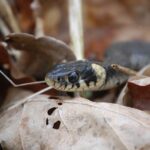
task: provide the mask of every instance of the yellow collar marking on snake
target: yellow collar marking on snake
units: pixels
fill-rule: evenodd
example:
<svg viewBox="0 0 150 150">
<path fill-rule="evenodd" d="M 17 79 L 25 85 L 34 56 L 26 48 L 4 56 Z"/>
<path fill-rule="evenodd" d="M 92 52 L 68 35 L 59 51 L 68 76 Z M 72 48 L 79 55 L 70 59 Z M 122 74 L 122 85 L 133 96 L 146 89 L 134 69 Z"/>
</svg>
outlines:
<svg viewBox="0 0 150 150">
<path fill-rule="evenodd" d="M 106 77 L 106 73 L 105 69 L 101 66 L 96 64 L 92 64 L 92 67 L 95 71 L 97 79 L 96 85 L 95 87 L 93 83 L 90 83 L 93 85 L 90 87 L 93 87 L 93 89 L 99 87 L 99 88 L 103 86 L 105 83 Z"/>
</svg>

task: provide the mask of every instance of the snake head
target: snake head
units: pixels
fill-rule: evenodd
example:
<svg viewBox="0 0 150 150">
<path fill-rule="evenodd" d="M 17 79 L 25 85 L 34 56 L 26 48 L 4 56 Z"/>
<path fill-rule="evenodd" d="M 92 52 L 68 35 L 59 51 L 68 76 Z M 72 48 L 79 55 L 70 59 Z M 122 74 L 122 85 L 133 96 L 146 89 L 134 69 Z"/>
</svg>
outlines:
<svg viewBox="0 0 150 150">
<path fill-rule="evenodd" d="M 86 61 L 81 60 L 79 61 L 68 62 L 66 63 L 56 65 L 56 66 L 47 74 L 45 79 L 48 85 L 53 87 L 58 90 L 65 91 L 80 91 L 91 90 L 95 90 L 99 87 L 103 86 L 106 76 L 106 72 L 104 68 L 98 64 L 86 60 Z"/>
</svg>

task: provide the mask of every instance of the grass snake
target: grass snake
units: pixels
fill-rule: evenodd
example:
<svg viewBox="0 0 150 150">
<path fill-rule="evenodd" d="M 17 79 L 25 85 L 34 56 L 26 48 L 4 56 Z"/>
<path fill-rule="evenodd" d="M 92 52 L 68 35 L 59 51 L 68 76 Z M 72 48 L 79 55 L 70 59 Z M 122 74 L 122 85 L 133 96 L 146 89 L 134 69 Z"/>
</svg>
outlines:
<svg viewBox="0 0 150 150">
<path fill-rule="evenodd" d="M 112 44 L 107 50 L 106 49 L 104 62 L 100 62 L 85 60 L 81 60 L 64 63 L 56 65 L 51 71 L 47 74 L 45 79 L 48 85 L 53 86 L 55 89 L 63 91 L 85 91 L 110 89 L 111 88 L 119 85 L 123 83 L 128 79 L 127 75 L 115 70 L 111 67 L 111 64 L 118 64 L 136 70 L 138 70 L 145 66 L 145 65 L 150 64 L 150 44 L 145 42 L 137 41 L 132 41 L 130 42 L 123 42 Z"/>
</svg>

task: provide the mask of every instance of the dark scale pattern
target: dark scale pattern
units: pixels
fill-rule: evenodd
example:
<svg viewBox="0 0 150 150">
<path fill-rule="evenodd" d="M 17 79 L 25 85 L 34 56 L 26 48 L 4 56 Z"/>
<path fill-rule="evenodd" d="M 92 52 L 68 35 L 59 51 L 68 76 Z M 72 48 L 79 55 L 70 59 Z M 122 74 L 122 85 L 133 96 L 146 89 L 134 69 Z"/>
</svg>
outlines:
<svg viewBox="0 0 150 150">
<path fill-rule="evenodd" d="M 90 84 L 90 82 L 94 82 L 96 86 L 97 78 L 95 72 L 92 68 L 92 66 L 91 66 L 87 68 L 85 68 L 85 69 L 82 73 L 81 77 L 85 82 L 88 87 Z"/>
<path fill-rule="evenodd" d="M 78 83 L 76 83 L 77 88 L 80 88 L 80 84 Z"/>
<path fill-rule="evenodd" d="M 67 82 L 64 83 L 66 89 L 67 86 Z"/>
<path fill-rule="evenodd" d="M 47 77 L 54 80 L 58 80 L 59 78 L 60 82 L 62 82 L 61 78 L 65 78 L 63 77 L 68 76 L 72 73 L 75 72 L 80 74 L 86 70 L 84 69 L 91 67 L 91 64 L 94 62 L 86 61 L 74 61 L 76 62 L 71 62 L 65 63 L 58 65 L 57 65 L 49 72 L 47 76 L 49 76 Z"/>
<path fill-rule="evenodd" d="M 89 87 L 91 85 L 89 83 L 91 82 L 89 80 L 85 80 L 86 85 Z"/>
<path fill-rule="evenodd" d="M 95 72 L 92 68 L 92 66 L 93 62 L 89 61 L 77 61 L 73 62 L 70 62 L 62 64 L 55 66 L 51 72 L 49 73 L 48 74 L 49 79 L 55 80 L 55 82 L 58 82 L 62 85 L 60 86 L 64 86 L 64 88 L 67 88 L 68 85 L 71 84 L 71 88 L 74 88 L 74 86 L 78 86 L 76 87 L 80 88 L 79 78 L 80 79 L 84 80 L 88 87 L 90 82 L 94 82 L 96 85 L 97 79 Z M 65 79 L 68 78 L 68 81 Z"/>
<path fill-rule="evenodd" d="M 128 78 L 128 76 L 122 73 L 115 70 L 109 65 L 110 66 L 104 67 L 106 71 L 106 78 L 105 83 L 106 85 L 109 81 L 113 81 L 114 82 L 114 86 L 117 86 L 121 84 L 127 80 Z"/>
<path fill-rule="evenodd" d="M 96 86 L 97 80 L 97 79 L 96 75 L 91 75 L 93 76 L 90 76 L 86 79 L 85 80 L 86 85 L 89 86 L 90 82 L 94 82 Z"/>
<path fill-rule="evenodd" d="M 73 83 L 71 88 L 75 87 L 74 86 L 74 85 Z"/>
</svg>

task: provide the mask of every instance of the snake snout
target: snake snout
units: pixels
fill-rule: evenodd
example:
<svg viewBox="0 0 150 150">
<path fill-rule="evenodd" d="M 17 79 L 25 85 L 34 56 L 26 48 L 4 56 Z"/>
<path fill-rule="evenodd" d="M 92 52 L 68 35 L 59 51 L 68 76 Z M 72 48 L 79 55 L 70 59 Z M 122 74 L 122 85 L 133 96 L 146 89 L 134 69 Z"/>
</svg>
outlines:
<svg viewBox="0 0 150 150">
<path fill-rule="evenodd" d="M 68 83 L 67 81 L 68 81 L 66 77 L 67 76 L 62 75 L 64 76 L 60 75 L 57 75 L 59 74 L 55 75 L 52 73 L 54 72 L 51 72 L 47 74 L 45 78 L 46 83 L 50 86 L 54 87 L 56 89 L 65 91 L 63 90 L 67 87 Z"/>
</svg>

